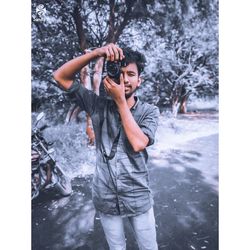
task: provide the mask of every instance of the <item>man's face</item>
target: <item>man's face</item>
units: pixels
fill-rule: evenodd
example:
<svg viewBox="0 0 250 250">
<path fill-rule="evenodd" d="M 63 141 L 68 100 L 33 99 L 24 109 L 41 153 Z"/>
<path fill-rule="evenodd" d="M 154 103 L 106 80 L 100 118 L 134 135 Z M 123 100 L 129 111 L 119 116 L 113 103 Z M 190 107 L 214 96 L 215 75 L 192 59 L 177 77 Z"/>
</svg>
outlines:
<svg viewBox="0 0 250 250">
<path fill-rule="evenodd" d="M 127 67 L 122 67 L 121 70 L 124 78 L 125 94 L 126 98 L 128 98 L 132 96 L 141 83 L 141 79 L 139 76 L 137 66 L 135 63 L 131 63 L 126 66 Z"/>
</svg>

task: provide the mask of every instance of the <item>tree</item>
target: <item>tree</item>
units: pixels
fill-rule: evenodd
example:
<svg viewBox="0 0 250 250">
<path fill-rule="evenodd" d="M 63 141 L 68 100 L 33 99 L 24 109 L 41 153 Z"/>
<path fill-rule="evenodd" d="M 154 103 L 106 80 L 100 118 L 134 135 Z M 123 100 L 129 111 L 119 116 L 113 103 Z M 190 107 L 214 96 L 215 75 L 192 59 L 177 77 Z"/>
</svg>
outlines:
<svg viewBox="0 0 250 250">
<path fill-rule="evenodd" d="M 51 95 L 57 95 L 58 91 L 51 83 L 51 73 L 66 61 L 78 55 L 88 48 L 93 47 L 97 47 L 112 42 L 117 42 L 125 27 L 133 20 L 141 18 L 143 14 L 141 6 L 144 6 L 142 1 L 130 1 L 132 0 L 120 1 L 109 0 L 103 1 L 95 1 L 73 0 L 63 1 L 59 0 L 55 1 L 48 1 L 42 1 L 42 3 L 45 7 L 46 11 L 45 19 L 42 21 L 36 21 L 33 17 L 32 28 L 32 78 L 33 96 L 32 100 L 38 100 L 45 86 L 47 86 L 47 93 L 42 95 L 45 98 L 51 97 Z M 36 8 L 41 2 L 37 0 L 33 0 L 32 5 L 32 13 L 35 13 Z"/>
<path fill-rule="evenodd" d="M 52 84 L 51 73 L 66 61 L 82 53 L 87 48 L 100 46 L 110 42 L 117 42 L 121 45 L 127 45 L 143 52 L 148 62 L 144 76 L 145 81 L 140 90 L 142 98 L 159 106 L 161 110 L 172 107 L 179 111 L 185 111 L 189 95 L 202 96 L 213 96 L 218 94 L 218 33 L 217 29 L 218 19 L 218 0 L 167 0 L 146 1 L 105 0 L 101 1 L 69 0 L 44 1 L 32 0 L 32 13 L 35 13 L 36 6 L 42 2 L 46 9 L 45 20 L 41 22 L 32 21 L 32 81 L 33 93 L 32 100 L 48 99 L 57 101 L 61 100 L 60 105 L 69 106 L 64 100 L 60 91 Z"/>
<path fill-rule="evenodd" d="M 163 11 L 158 13 L 154 23 L 160 23 L 165 24 L 151 31 L 150 36 L 155 38 L 153 43 L 149 38 L 147 38 L 150 42 L 146 44 L 145 48 L 149 61 L 146 78 L 148 85 L 143 94 L 147 99 L 154 97 L 151 101 L 158 105 L 162 111 L 169 106 L 175 115 L 179 112 L 186 112 L 187 108 L 187 102 L 190 94 L 198 97 L 205 96 L 213 96 L 218 94 L 218 21 L 218 14 L 217 1 L 210 2 L 210 7 L 199 9 L 198 2 L 192 1 L 182 2 L 173 1 L 167 6 L 158 1 L 158 8 Z M 155 46 L 158 50 L 157 57 L 155 55 Z M 173 11 L 165 15 L 168 10 Z"/>
</svg>

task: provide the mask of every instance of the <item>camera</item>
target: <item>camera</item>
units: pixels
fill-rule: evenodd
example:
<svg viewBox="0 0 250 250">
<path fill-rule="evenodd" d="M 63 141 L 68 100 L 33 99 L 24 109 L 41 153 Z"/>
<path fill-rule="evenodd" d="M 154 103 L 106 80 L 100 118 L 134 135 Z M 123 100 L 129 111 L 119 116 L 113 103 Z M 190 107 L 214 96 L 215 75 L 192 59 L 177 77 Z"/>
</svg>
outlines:
<svg viewBox="0 0 250 250">
<path fill-rule="evenodd" d="M 106 67 L 107 73 L 108 76 L 112 79 L 118 84 L 120 84 L 120 77 L 121 71 L 121 67 L 126 67 L 127 65 L 125 61 L 126 60 L 122 60 L 120 61 L 107 61 Z"/>
</svg>

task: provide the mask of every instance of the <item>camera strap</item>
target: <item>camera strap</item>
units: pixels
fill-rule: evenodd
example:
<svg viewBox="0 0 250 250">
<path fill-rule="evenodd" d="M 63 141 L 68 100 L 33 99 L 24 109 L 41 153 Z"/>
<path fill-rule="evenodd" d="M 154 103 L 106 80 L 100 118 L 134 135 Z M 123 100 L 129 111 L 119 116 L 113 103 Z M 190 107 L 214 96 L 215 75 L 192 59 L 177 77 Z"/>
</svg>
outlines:
<svg viewBox="0 0 250 250">
<path fill-rule="evenodd" d="M 109 161 L 114 158 L 115 155 L 117 151 L 118 143 L 120 137 L 121 129 L 121 124 L 118 130 L 118 133 L 115 138 L 112 145 L 111 150 L 109 156 L 107 153 L 103 142 L 102 135 L 103 126 L 105 119 L 107 116 L 107 106 L 105 111 L 104 109 L 104 111 L 103 118 L 101 122 L 101 151 L 104 157 L 104 160 L 107 165 L 111 181 L 114 188 L 114 191 L 116 195 L 117 203 L 118 205 L 118 199 L 117 194 L 118 196 L 117 186 L 115 183 L 114 177 L 114 173 L 113 172 Z M 119 211 L 119 206 L 118 209 Z"/>
<path fill-rule="evenodd" d="M 101 122 L 101 149 L 103 153 L 103 155 L 106 161 L 113 159 L 117 151 L 118 144 L 121 132 L 121 124 L 119 127 L 118 132 L 112 144 L 112 145 L 109 155 L 106 150 L 103 142 L 102 135 L 103 124 L 106 119 L 107 115 L 107 108 L 104 112 L 103 118 Z"/>
<path fill-rule="evenodd" d="M 110 160 L 113 159 L 117 151 L 118 143 L 120 135 L 121 129 L 120 127 L 119 130 L 119 131 L 113 142 L 109 156 L 107 153 L 105 147 L 102 140 L 101 144 L 103 153 L 103 154 L 106 160 Z"/>
</svg>

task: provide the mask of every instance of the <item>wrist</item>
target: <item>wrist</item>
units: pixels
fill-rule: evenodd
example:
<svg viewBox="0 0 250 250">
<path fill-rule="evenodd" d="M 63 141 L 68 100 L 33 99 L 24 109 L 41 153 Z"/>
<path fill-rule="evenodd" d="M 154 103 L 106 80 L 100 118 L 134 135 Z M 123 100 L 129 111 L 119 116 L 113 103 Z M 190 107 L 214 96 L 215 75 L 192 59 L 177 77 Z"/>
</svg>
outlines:
<svg viewBox="0 0 250 250">
<path fill-rule="evenodd" d="M 115 100 L 115 101 L 118 107 L 122 107 L 127 106 L 127 103 L 125 97 L 120 97 L 116 99 Z"/>
<path fill-rule="evenodd" d="M 93 50 L 92 53 L 95 58 L 98 57 L 102 57 L 103 56 L 101 52 L 100 48 L 97 48 Z"/>
</svg>

